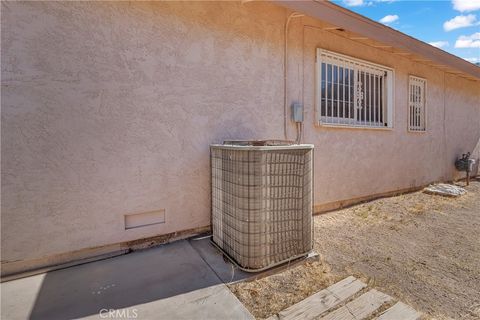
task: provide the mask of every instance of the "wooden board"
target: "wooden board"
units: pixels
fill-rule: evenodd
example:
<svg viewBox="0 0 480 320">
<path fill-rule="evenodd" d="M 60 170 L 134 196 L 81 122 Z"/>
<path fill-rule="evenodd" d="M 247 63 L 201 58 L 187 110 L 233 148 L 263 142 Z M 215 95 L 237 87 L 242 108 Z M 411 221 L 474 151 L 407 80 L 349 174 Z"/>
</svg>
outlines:
<svg viewBox="0 0 480 320">
<path fill-rule="evenodd" d="M 332 312 L 321 318 L 323 320 L 358 320 L 366 318 L 386 302 L 387 302 L 393 299 L 391 297 L 374 289 L 373 289 L 362 295 L 356 299 L 348 303 L 344 306 Z"/>
<path fill-rule="evenodd" d="M 350 276 L 335 284 L 321 291 L 284 310 L 278 314 L 278 318 L 287 320 L 296 319 L 302 319 L 304 320 L 313 319 L 317 317 L 348 299 L 356 293 L 366 287 L 366 284 L 358 280 L 354 277 Z"/>
<path fill-rule="evenodd" d="M 420 319 L 421 315 L 421 314 L 409 306 L 401 302 L 398 302 L 392 307 L 388 309 L 377 318 L 377 320 L 415 320 Z"/>
</svg>

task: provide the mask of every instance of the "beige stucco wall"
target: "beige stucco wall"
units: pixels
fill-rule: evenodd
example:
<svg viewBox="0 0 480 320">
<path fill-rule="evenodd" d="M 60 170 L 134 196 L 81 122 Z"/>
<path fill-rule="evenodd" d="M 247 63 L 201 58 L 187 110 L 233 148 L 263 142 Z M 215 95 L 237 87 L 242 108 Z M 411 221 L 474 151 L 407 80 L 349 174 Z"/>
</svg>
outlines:
<svg viewBox="0 0 480 320">
<path fill-rule="evenodd" d="M 111 244 L 210 225 L 209 144 L 227 139 L 283 138 L 283 28 L 287 11 L 271 4 L 228 2 L 193 3 L 171 2 L 139 3 L 8 3 L 2 2 L 2 264 L 7 265 L 103 245 Z M 321 30 L 321 23 L 307 18 L 293 20 L 291 25 L 289 59 L 289 102 L 298 101 L 305 104 L 304 142 L 315 144 L 315 203 L 320 204 L 417 186 L 433 181 L 454 178 L 453 161 L 458 153 L 474 149 L 480 137 L 480 85 L 360 44 Z M 323 128 L 314 125 L 314 62 L 317 46 L 390 66 L 396 70 L 395 121 L 393 130 L 374 130 Z M 410 73 L 428 79 L 428 132 L 423 134 L 407 133 L 407 80 Z M 124 231 L 124 214 L 166 209 L 166 223 Z M 290 138 L 294 138 L 294 125 L 289 128 Z"/>
</svg>

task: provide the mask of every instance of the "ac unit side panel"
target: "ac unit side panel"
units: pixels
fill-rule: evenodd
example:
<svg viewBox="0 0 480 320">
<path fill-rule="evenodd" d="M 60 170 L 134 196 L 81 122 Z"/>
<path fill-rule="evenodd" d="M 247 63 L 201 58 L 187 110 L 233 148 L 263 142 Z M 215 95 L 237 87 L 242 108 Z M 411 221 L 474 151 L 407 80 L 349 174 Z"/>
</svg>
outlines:
<svg viewBox="0 0 480 320">
<path fill-rule="evenodd" d="M 250 270 L 261 269 L 309 252 L 313 246 L 312 228 L 313 188 L 312 170 L 313 148 L 284 148 L 277 150 L 273 148 L 257 150 L 251 147 L 226 148 L 212 146 L 211 150 L 212 162 L 212 208 L 213 240 L 219 247 L 242 267 Z"/>
</svg>

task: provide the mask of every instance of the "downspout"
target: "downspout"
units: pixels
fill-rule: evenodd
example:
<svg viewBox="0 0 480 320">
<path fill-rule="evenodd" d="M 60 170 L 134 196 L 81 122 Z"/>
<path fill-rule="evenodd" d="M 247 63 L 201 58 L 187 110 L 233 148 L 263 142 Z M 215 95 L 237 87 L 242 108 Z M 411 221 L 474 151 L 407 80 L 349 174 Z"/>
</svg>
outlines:
<svg viewBox="0 0 480 320">
<path fill-rule="evenodd" d="M 284 139 L 289 141 L 287 129 L 288 125 L 288 110 L 287 103 L 288 105 L 287 88 L 287 82 L 288 60 L 288 29 L 291 19 L 301 17 L 305 15 L 296 12 L 292 12 L 288 17 L 285 24 L 284 35 Z M 300 140 L 301 133 L 298 132 L 298 124 L 297 127 L 297 136 L 296 141 Z"/>
</svg>

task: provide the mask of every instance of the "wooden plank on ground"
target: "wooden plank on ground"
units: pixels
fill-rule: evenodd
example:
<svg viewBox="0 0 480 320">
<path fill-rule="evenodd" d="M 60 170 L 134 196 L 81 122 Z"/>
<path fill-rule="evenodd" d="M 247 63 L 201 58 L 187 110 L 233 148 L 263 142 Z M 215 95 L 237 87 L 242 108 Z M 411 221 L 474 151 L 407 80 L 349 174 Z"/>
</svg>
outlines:
<svg viewBox="0 0 480 320">
<path fill-rule="evenodd" d="M 415 320 L 420 319 L 421 315 L 421 314 L 409 306 L 401 302 L 399 302 L 395 304 L 395 305 L 388 309 L 377 318 L 377 320 Z"/>
<path fill-rule="evenodd" d="M 323 320 L 358 320 L 366 318 L 386 302 L 387 302 L 393 299 L 391 297 L 374 289 L 371 290 L 345 305 L 321 318 Z"/>
<path fill-rule="evenodd" d="M 365 284 L 354 277 L 350 276 L 325 289 L 320 291 L 292 306 L 282 311 L 278 314 L 278 318 L 284 320 L 302 319 L 304 320 L 313 319 L 319 316 L 323 313 L 345 301 L 367 286 Z"/>
</svg>

